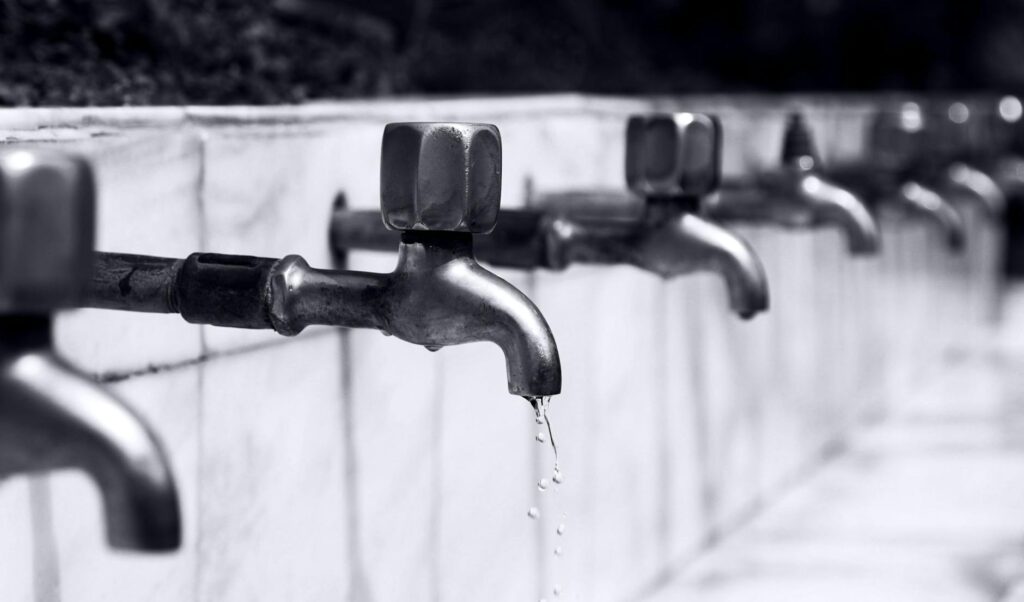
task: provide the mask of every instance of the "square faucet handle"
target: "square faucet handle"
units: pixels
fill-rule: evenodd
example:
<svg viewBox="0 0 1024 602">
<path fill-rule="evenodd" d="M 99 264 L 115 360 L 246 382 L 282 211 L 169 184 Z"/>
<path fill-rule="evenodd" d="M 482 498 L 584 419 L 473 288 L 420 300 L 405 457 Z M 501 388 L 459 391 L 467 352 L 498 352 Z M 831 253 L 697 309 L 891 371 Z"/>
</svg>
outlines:
<svg viewBox="0 0 1024 602">
<path fill-rule="evenodd" d="M 0 152 L 0 312 L 11 313 L 46 314 L 55 309 L 77 305 L 92 275 L 94 241 L 95 186 L 91 168 L 85 160 L 75 155 L 43 149 L 15 150 Z"/>
<path fill-rule="evenodd" d="M 678 197 L 701 197 L 712 193 L 718 188 L 721 178 L 721 126 L 719 120 L 712 115 L 697 113 L 634 115 L 628 121 L 625 171 L 628 188 L 641 196 Z"/>
<path fill-rule="evenodd" d="M 391 123 L 385 127 L 382 144 L 381 183 L 381 210 L 384 223 L 389 229 L 405 231 L 443 231 L 488 234 L 495 226 L 500 206 L 501 178 L 501 140 L 498 128 L 491 124 L 429 123 Z"/>
</svg>

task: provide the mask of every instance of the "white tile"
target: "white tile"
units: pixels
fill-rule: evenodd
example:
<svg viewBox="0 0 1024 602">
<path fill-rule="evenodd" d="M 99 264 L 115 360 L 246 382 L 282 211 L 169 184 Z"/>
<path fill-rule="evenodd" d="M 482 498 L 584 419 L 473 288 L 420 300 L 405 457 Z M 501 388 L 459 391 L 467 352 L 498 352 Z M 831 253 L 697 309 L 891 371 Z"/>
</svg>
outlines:
<svg viewBox="0 0 1024 602">
<path fill-rule="evenodd" d="M 520 600 L 538 597 L 538 561 L 552 554 L 540 550 L 541 529 L 554 530 L 544 521 L 530 520 L 527 509 L 537 504 L 543 513 L 553 513 L 561 492 L 553 488 L 542 494 L 536 488 L 541 477 L 550 479 L 553 460 L 550 449 L 533 440 L 538 430 L 531 406 L 522 398 L 508 394 L 505 359 L 496 344 L 475 343 L 442 349 L 438 354 L 440 383 L 434 394 L 439 442 L 439 507 L 438 541 L 439 593 L 442 600 Z M 566 431 L 553 416 L 555 441 Z M 512 276 L 513 282 L 523 285 L 525 278 Z M 563 400 L 557 395 L 552 402 L 561 405 Z M 546 539 L 553 548 L 554 536 Z M 555 501 L 555 506 L 541 503 Z"/>
<path fill-rule="evenodd" d="M 136 410 L 154 431 L 165 449 L 177 484 L 183 520 L 183 545 L 177 552 L 156 554 L 116 552 L 108 548 L 99 492 L 94 482 L 79 472 L 58 472 L 51 475 L 54 528 L 57 543 L 61 586 L 60 600 L 72 602 L 131 599 L 135 600 L 172 601 L 194 599 L 198 556 L 199 435 L 200 390 L 198 368 L 192 367 L 141 378 L 134 378 L 111 387 L 129 406 Z"/>
<path fill-rule="evenodd" d="M 440 569 L 438 531 L 442 504 L 451 498 L 440 487 L 440 435 L 442 431 L 439 392 L 440 357 L 424 349 L 374 331 L 354 330 L 349 333 L 350 390 L 345 401 L 349 433 L 352 495 L 356 503 L 355 522 L 359 556 L 354 560 L 358 582 L 353 584 L 354 599 L 401 600 L 430 598 L 437 589 Z"/>
<path fill-rule="evenodd" d="M 150 134 L 97 139 L 66 146 L 87 156 L 95 169 L 98 195 L 96 248 L 102 251 L 180 257 L 199 249 L 200 231 L 197 195 L 200 178 L 200 148 L 196 135 L 187 132 Z M 129 373 L 197 358 L 200 354 L 199 329 L 176 316 L 87 309 L 62 313 L 58 316 L 55 334 L 57 347 L 82 369 L 93 373 Z"/>
<path fill-rule="evenodd" d="M 54 595 L 52 588 L 59 588 L 58 562 L 53 553 L 52 522 L 49 516 L 50 506 L 40 499 L 40 482 L 44 482 L 47 477 L 18 475 L 6 478 L 0 482 L 0 564 L 0 590 L 4 599 L 14 602 L 27 602 Z"/>
<path fill-rule="evenodd" d="M 328 247 L 329 220 L 335 196 L 343 191 L 352 207 L 379 208 L 379 154 L 384 121 L 348 122 L 342 125 L 290 123 L 266 124 L 255 127 L 219 127 L 206 131 L 202 208 L 205 228 L 204 251 L 278 258 L 290 254 L 300 254 L 314 268 L 330 268 L 330 251 Z M 205 327 L 205 341 L 209 350 L 215 352 L 275 341 L 281 336 L 269 331 Z"/>
<path fill-rule="evenodd" d="M 202 395 L 199 514 L 199 600 L 332 600 L 345 595 L 350 585 L 350 507 L 347 495 L 346 426 L 343 421 L 342 360 L 338 336 L 322 336 L 230 357 L 219 358 L 201 365 Z"/>
</svg>

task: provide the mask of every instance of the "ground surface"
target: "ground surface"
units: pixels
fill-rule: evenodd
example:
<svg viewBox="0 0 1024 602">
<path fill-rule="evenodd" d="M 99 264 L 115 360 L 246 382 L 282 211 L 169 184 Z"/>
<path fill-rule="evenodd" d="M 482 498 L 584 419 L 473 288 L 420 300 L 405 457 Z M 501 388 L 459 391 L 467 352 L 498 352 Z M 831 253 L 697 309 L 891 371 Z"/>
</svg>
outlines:
<svg viewBox="0 0 1024 602">
<path fill-rule="evenodd" d="M 928 384 L 890 419 L 860 436 L 850 451 L 784 498 L 705 557 L 666 580 L 648 602 L 694 600 L 703 602 L 776 601 L 988 601 L 1021 602 L 1024 598 L 1024 291 L 1018 289 L 1010 296 L 1009 313 L 998 341 L 953 362 L 944 376 Z"/>
</svg>

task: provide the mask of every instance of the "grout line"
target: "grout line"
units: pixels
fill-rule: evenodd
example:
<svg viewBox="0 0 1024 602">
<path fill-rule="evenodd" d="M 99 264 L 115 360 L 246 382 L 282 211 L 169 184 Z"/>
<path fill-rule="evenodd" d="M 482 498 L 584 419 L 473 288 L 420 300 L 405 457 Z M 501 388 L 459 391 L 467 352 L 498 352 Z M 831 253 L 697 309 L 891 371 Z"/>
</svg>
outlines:
<svg viewBox="0 0 1024 602">
<path fill-rule="evenodd" d="M 280 339 L 243 346 L 225 351 L 207 352 L 205 337 L 200 326 L 200 345 L 201 351 L 198 356 L 184 360 L 159 364 L 150 364 L 141 368 L 119 371 L 114 370 L 91 374 L 92 379 L 97 382 L 103 384 L 119 383 L 133 378 L 164 373 L 202 364 L 216 359 L 236 356 L 249 353 L 254 353 L 280 346 L 318 338 L 334 334 L 334 330 L 321 330 L 302 335 L 301 338 L 291 337 L 284 337 Z"/>
<path fill-rule="evenodd" d="M 50 476 L 45 474 L 30 476 L 28 482 L 28 500 L 30 507 L 30 516 L 33 538 L 32 544 L 34 599 L 38 602 L 58 602 L 62 599 L 61 582 L 60 558 L 53 513 L 53 503 Z"/>
<path fill-rule="evenodd" d="M 443 532 L 443 516 L 442 509 L 444 488 L 443 461 L 443 452 L 445 383 L 444 356 L 439 354 L 435 363 L 435 380 L 433 394 L 433 416 L 431 449 L 432 463 L 432 482 L 430 508 L 430 519 L 428 545 L 432 547 L 430 555 L 430 599 L 434 602 L 439 602 L 442 598 L 442 581 L 443 577 L 441 536 Z"/>
<path fill-rule="evenodd" d="M 205 461 L 205 391 L 205 369 L 201 364 L 196 371 L 197 377 L 197 398 L 199 402 L 196 418 L 197 445 L 196 504 L 195 565 L 193 569 L 193 601 L 200 602 L 203 594 L 204 536 L 202 527 L 204 523 L 203 517 L 204 509 L 209 506 L 205 503 L 204 471 Z M 194 195 L 196 213 L 198 245 L 200 249 L 205 249 L 207 234 L 205 207 L 206 168 L 207 152 L 207 138 L 205 132 L 199 131 L 196 138 L 196 153 L 198 162 L 196 176 Z M 207 326 L 200 324 L 198 333 L 200 350 L 200 357 L 196 363 L 200 364 L 209 359 L 210 354 L 206 334 Z"/>
</svg>

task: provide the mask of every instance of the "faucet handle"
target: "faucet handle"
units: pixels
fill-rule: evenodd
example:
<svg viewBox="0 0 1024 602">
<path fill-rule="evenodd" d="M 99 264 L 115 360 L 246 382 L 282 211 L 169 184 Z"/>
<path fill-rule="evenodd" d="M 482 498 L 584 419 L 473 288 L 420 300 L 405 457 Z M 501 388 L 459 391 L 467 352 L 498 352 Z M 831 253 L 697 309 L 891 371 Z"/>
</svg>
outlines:
<svg viewBox="0 0 1024 602">
<path fill-rule="evenodd" d="M 625 171 L 629 190 L 644 196 L 681 197 L 700 197 L 711 193 L 719 186 L 721 178 L 721 126 L 719 120 L 712 115 L 697 113 L 674 113 L 670 114 L 635 115 L 628 120 Z"/>
<path fill-rule="evenodd" d="M 76 305 L 84 293 L 91 277 L 94 246 L 95 187 L 91 168 L 85 160 L 72 154 L 43 149 L 23 150 L 0 152 L 0 313 L 48 313 L 54 309 Z"/>
<path fill-rule="evenodd" d="M 812 131 L 802 113 L 794 112 L 788 116 L 784 132 L 781 160 L 783 164 L 795 164 L 803 168 L 809 168 L 817 166 L 820 162 L 815 146 Z"/>
<path fill-rule="evenodd" d="M 483 234 L 490 232 L 496 223 L 500 205 L 501 177 L 501 142 L 498 128 L 491 124 L 429 123 L 391 123 L 386 126 L 383 135 L 381 173 L 381 210 L 385 225 L 391 230 L 444 231 Z"/>
</svg>

